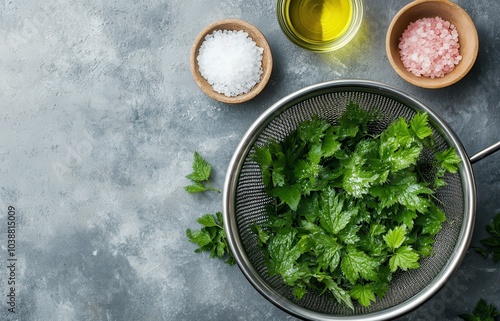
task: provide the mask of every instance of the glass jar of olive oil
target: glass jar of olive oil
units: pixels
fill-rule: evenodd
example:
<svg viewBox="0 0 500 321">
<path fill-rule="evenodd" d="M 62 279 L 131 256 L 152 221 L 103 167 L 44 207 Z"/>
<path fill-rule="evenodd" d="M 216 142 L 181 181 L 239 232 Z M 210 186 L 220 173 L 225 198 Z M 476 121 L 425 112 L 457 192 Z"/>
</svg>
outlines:
<svg viewBox="0 0 500 321">
<path fill-rule="evenodd" d="M 314 51 L 330 51 L 338 49 L 342 47 L 350 41 L 355 35 L 361 24 L 363 13 L 362 0 L 278 0 L 277 10 L 278 20 L 281 27 L 287 37 L 301 47 Z"/>
</svg>

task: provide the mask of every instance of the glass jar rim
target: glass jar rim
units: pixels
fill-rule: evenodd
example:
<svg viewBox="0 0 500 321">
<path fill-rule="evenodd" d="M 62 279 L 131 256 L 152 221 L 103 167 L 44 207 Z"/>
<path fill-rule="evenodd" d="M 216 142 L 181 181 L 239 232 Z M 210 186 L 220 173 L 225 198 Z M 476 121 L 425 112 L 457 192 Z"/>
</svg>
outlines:
<svg viewBox="0 0 500 321">
<path fill-rule="evenodd" d="M 309 50 L 321 52 L 331 51 L 339 49 L 344 46 L 354 38 L 360 27 L 363 14 L 363 7 L 362 0 L 350 0 L 352 13 L 352 19 L 346 31 L 339 37 L 330 41 L 305 41 L 296 35 L 291 26 L 287 22 L 285 18 L 286 12 L 285 12 L 287 5 L 293 0 L 278 0 L 277 5 L 277 13 L 279 25 L 284 33 L 292 42 L 301 47 Z"/>
</svg>

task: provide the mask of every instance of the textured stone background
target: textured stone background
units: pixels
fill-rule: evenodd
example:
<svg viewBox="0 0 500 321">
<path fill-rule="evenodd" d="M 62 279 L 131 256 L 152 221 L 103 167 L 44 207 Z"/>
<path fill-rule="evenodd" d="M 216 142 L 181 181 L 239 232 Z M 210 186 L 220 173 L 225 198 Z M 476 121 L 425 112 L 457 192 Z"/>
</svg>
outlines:
<svg viewBox="0 0 500 321">
<path fill-rule="evenodd" d="M 214 167 L 215 184 L 221 188 L 230 158 L 244 132 L 265 109 L 282 97 L 305 86 L 332 79 L 359 78 L 381 81 L 414 95 L 435 109 L 453 127 L 470 155 L 500 140 L 500 58 L 499 54 L 500 2 L 457 1 L 475 21 L 481 42 L 479 57 L 473 69 L 461 82 L 446 89 L 426 90 L 409 85 L 396 75 L 385 56 L 385 32 L 392 18 L 408 1 L 364 0 L 365 12 L 361 31 L 348 46 L 332 54 L 316 54 L 298 48 L 285 38 L 275 17 L 275 1 L 211 0 L 77 1 L 63 0 L 32 1 L 20 0 L 0 2 L 0 319 L 25 321 L 150 320 L 296 320 L 263 299 L 245 279 L 239 269 L 194 253 L 195 248 L 185 237 L 186 228 L 197 228 L 196 217 L 221 210 L 221 196 L 188 195 L 184 190 L 194 151 L 199 151 Z M 210 23 L 223 18 L 240 18 L 256 25 L 270 41 L 275 64 L 270 84 L 256 99 L 243 105 L 232 106 L 214 102 L 198 89 L 189 72 L 189 50 L 198 32 Z M 443 289 L 424 305 L 399 320 L 458 320 L 457 315 L 471 310 L 479 298 L 483 297 L 500 308 L 500 267 L 470 251 L 460 268 Z M 474 165 L 478 206 L 473 246 L 486 236 L 484 227 L 500 209 L 500 152 Z M 7 206 L 14 206 L 17 211 L 16 315 L 7 312 Z"/>
</svg>

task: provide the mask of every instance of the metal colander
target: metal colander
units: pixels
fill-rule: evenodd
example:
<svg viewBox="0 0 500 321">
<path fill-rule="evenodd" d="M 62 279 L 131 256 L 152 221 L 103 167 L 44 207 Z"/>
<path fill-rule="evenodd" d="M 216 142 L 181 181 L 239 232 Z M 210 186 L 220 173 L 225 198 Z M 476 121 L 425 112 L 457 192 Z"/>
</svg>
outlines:
<svg viewBox="0 0 500 321">
<path fill-rule="evenodd" d="M 348 80 L 327 82 L 311 86 L 289 95 L 273 105 L 257 119 L 246 133 L 236 150 L 228 168 L 224 189 L 224 216 L 226 233 L 229 245 L 241 270 L 254 287 L 268 300 L 285 311 L 300 318 L 311 320 L 372 320 L 391 319 L 406 313 L 422 304 L 441 288 L 461 262 L 469 246 L 475 218 L 475 187 L 470 161 L 457 137 L 445 122 L 433 111 L 414 98 L 395 89 L 376 82 L 355 80 Z M 344 307 L 331 296 L 318 294 L 310 290 L 300 301 L 293 296 L 291 287 L 285 285 L 280 276 L 269 276 L 262 251 L 251 228 L 254 223 L 261 223 L 266 220 L 266 205 L 273 201 L 266 194 L 262 181 L 260 168 L 250 157 L 253 148 L 267 143 L 271 139 L 281 141 L 303 121 L 318 116 L 335 124 L 351 100 L 363 108 L 378 111 L 383 117 L 369 130 L 375 133 L 381 132 L 395 119 L 402 116 L 409 121 L 417 111 L 427 112 L 437 148 L 441 150 L 454 146 L 462 160 L 459 172 L 445 177 L 447 185 L 437 191 L 436 195 L 440 200 L 447 219 L 436 238 L 433 256 L 422 259 L 420 268 L 395 274 L 389 291 L 368 308 L 355 304 L 354 310 Z M 420 157 L 426 157 L 425 150 Z"/>
</svg>

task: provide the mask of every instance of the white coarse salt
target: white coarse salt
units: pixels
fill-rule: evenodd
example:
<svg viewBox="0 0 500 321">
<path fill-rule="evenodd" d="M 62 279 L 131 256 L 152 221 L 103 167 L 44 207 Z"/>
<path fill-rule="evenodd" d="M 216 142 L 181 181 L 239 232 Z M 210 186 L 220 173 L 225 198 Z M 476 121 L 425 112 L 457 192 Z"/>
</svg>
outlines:
<svg viewBox="0 0 500 321">
<path fill-rule="evenodd" d="M 248 33 L 241 30 L 217 30 L 206 36 L 199 50 L 197 60 L 200 73 L 212 87 L 215 91 L 229 97 L 233 97 L 249 92 L 260 80 L 263 72 L 262 63 L 263 48 L 258 47 L 254 40 L 249 37 Z"/>
<path fill-rule="evenodd" d="M 439 17 L 434 17 L 430 18 L 423 18 L 409 24 L 401 36 L 399 46 L 401 59 L 406 69 L 415 75 L 433 78 L 438 77 L 442 77 L 453 70 L 457 64 L 461 61 L 462 57 L 459 52 L 460 45 L 459 44 L 458 33 L 455 26 L 449 22 Z"/>
</svg>

